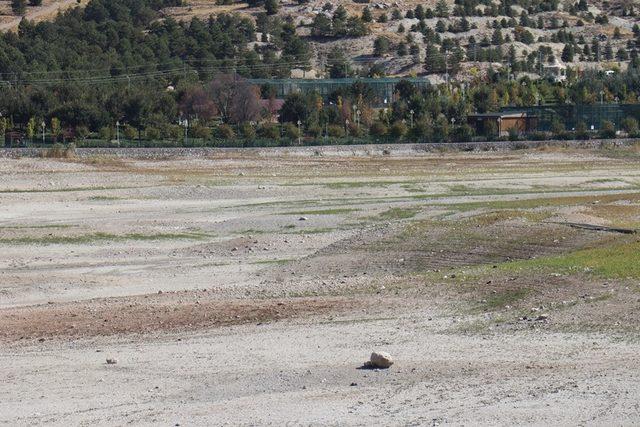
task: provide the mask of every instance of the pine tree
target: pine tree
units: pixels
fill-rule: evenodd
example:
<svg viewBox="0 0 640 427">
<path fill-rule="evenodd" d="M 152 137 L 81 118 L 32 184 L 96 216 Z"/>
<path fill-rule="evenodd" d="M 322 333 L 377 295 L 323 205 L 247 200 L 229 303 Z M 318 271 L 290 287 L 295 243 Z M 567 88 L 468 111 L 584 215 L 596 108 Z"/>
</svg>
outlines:
<svg viewBox="0 0 640 427">
<path fill-rule="evenodd" d="M 573 62 L 574 56 L 574 50 L 572 45 L 570 44 L 565 44 L 565 45 L 562 52 L 561 59 L 565 62 Z"/>
<path fill-rule="evenodd" d="M 444 18 L 448 18 L 449 16 L 449 9 L 446 0 L 438 0 L 435 7 L 435 14 L 437 17 Z"/>
<path fill-rule="evenodd" d="M 373 17 L 371 11 L 368 7 L 366 7 L 363 9 L 362 16 L 362 20 L 365 22 L 371 22 L 373 21 Z"/>
</svg>

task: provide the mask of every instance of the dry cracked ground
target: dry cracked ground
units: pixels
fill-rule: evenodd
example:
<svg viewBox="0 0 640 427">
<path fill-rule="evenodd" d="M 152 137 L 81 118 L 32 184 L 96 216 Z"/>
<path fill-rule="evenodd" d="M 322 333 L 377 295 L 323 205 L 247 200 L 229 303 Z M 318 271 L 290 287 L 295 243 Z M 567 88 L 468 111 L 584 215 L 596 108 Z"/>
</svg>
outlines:
<svg viewBox="0 0 640 427">
<path fill-rule="evenodd" d="M 628 425 L 640 423 L 640 325 L 640 235 L 632 233 L 640 226 L 640 148 L 633 146 L 614 149 L 412 154 L 304 156 L 293 153 L 219 152 L 208 158 L 151 161 L 109 158 L 0 160 L 0 423 L 8 425 L 381 425 Z M 392 353 L 396 363 L 388 370 L 359 369 L 374 349 Z"/>
</svg>

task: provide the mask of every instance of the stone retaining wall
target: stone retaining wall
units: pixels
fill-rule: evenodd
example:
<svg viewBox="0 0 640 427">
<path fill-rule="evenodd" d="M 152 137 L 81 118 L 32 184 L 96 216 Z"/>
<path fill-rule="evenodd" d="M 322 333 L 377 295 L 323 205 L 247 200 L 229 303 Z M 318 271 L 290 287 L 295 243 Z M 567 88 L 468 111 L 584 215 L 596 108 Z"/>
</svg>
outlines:
<svg viewBox="0 0 640 427">
<path fill-rule="evenodd" d="M 385 144 L 363 145 L 341 145 L 298 147 L 227 148 L 187 148 L 179 147 L 157 148 L 76 148 L 76 156 L 82 158 L 101 156 L 155 160 L 170 158 L 193 158 L 212 157 L 226 154 L 270 156 L 280 156 L 285 155 L 302 156 L 405 156 L 431 152 L 460 151 L 505 151 L 523 149 L 538 148 L 544 146 L 580 148 L 599 148 L 605 146 L 614 146 L 618 147 L 630 145 L 640 141 L 636 139 L 607 139 L 609 140 L 567 141 L 554 140 L 550 141 L 512 141 L 455 143 Z M 38 157 L 42 155 L 43 149 L 37 148 L 0 148 L 0 158 Z"/>
</svg>

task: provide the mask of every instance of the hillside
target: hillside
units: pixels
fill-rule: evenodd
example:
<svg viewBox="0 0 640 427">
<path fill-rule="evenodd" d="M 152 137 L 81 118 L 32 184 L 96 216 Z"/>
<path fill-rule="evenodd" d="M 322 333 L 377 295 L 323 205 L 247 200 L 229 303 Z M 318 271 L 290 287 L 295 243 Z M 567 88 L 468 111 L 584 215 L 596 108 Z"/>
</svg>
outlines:
<svg viewBox="0 0 640 427">
<path fill-rule="evenodd" d="M 257 25 L 259 39 L 268 30 L 270 18 L 293 23 L 296 33 L 310 45 L 309 69 L 305 76 L 326 76 L 330 74 L 328 64 L 335 60 L 336 52 L 352 61 L 353 71 L 379 75 L 432 75 L 435 80 L 458 74 L 458 78 L 467 79 L 490 66 L 495 68 L 506 67 L 513 73 L 543 73 L 543 64 L 558 62 L 577 69 L 595 68 L 600 69 L 625 68 L 630 58 L 635 56 L 639 31 L 632 31 L 638 22 L 640 9 L 633 1 L 571 1 L 511 0 L 500 2 L 488 0 L 447 0 L 379 2 L 367 4 L 344 0 L 329 2 L 322 0 L 298 1 L 279 1 L 272 16 L 265 16 L 265 2 L 224 2 L 195 0 L 184 2 L 181 6 L 162 8 L 160 19 L 172 17 L 185 23 L 196 17 L 206 21 L 212 15 L 231 13 L 251 18 Z M 76 0 L 47 1 L 40 7 L 27 7 L 25 18 L 37 21 L 53 18 L 57 12 L 77 4 Z M 9 1 L 0 1 L 0 29 L 16 29 L 20 19 L 12 13 Z"/>
</svg>

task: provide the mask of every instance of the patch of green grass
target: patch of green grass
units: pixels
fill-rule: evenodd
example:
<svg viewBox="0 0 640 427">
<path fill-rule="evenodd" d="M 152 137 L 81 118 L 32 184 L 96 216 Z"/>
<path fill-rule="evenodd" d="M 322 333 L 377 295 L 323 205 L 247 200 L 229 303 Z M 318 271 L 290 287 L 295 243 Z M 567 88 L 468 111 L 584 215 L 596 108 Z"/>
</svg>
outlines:
<svg viewBox="0 0 640 427">
<path fill-rule="evenodd" d="M 256 229 L 244 229 L 236 232 L 233 234 L 240 235 L 248 235 L 267 234 L 271 232 L 272 231 L 260 229 L 262 230 Z"/>
<path fill-rule="evenodd" d="M 358 209 L 346 208 L 334 208 L 332 209 L 324 209 L 303 211 L 293 212 L 284 212 L 278 215 L 335 215 L 349 213 L 353 212 L 358 211 Z"/>
<path fill-rule="evenodd" d="M 9 226 L 0 226 L 0 229 L 62 229 L 69 228 L 73 227 L 73 225 L 67 224 L 47 224 L 43 225 L 31 225 Z"/>
<path fill-rule="evenodd" d="M 467 222 L 477 225 L 491 225 L 496 223 L 513 219 L 522 219 L 531 222 L 540 222 L 553 216 L 553 213 L 549 212 L 538 212 L 519 210 L 499 210 L 497 211 L 484 212 L 473 216 L 467 219 Z"/>
<path fill-rule="evenodd" d="M 306 234 L 317 234 L 328 233 L 337 230 L 336 228 L 326 227 L 318 227 L 316 228 L 307 228 L 299 229 L 295 231 L 289 231 L 284 233 L 287 234 L 299 234 L 303 235 Z"/>
<path fill-rule="evenodd" d="M 68 188 L 39 189 L 12 189 L 0 190 L 0 193 L 48 193 L 71 192 L 99 191 L 108 190 L 132 189 L 140 187 L 70 187 Z"/>
<path fill-rule="evenodd" d="M 351 181 L 347 182 L 339 182 L 325 183 L 324 186 L 330 189 L 345 189 L 352 188 L 375 187 L 385 187 L 390 185 L 407 183 L 406 181 Z"/>
<path fill-rule="evenodd" d="M 94 196 L 92 197 L 91 197 L 87 200 L 94 201 L 108 201 L 121 200 L 121 198 L 120 197 L 112 196 Z"/>
<path fill-rule="evenodd" d="M 56 236 L 52 235 L 39 237 L 26 237 L 4 238 L 0 238 L 0 244 L 19 245 L 50 245 L 73 244 L 86 244 L 104 242 L 129 241 L 147 241 L 170 240 L 179 240 L 183 239 L 194 240 L 200 240 L 210 236 L 203 233 L 166 233 L 150 234 L 132 233 L 121 235 L 100 232 L 98 233 L 74 236 Z"/>
<path fill-rule="evenodd" d="M 375 219 L 384 221 L 397 220 L 409 219 L 415 217 L 420 210 L 420 208 L 392 208 L 381 213 L 374 217 Z"/>
<path fill-rule="evenodd" d="M 497 210 L 516 209 L 532 209 L 542 207 L 553 207 L 590 204 L 599 201 L 602 203 L 611 203 L 619 201 L 629 201 L 631 202 L 640 200 L 640 193 L 635 192 L 610 194 L 580 196 L 534 198 L 518 200 L 486 201 L 470 202 L 450 204 L 434 204 L 434 206 L 442 206 L 462 211 L 466 211 L 484 208 Z"/>
<path fill-rule="evenodd" d="M 636 241 L 601 247 L 581 250 L 560 256 L 550 257 L 543 257 L 531 260 L 517 261 L 501 264 L 499 268 L 510 271 L 517 270 L 540 269 L 566 273 L 589 273 L 605 278 L 627 278 L 640 279 L 640 241 Z"/>
<path fill-rule="evenodd" d="M 278 259 L 266 260 L 262 260 L 251 262 L 251 264 L 258 265 L 283 265 L 296 260 L 292 258 L 290 259 Z"/>
<path fill-rule="evenodd" d="M 485 299 L 486 302 L 481 303 L 480 308 L 484 310 L 494 310 L 503 308 L 508 305 L 512 305 L 524 299 L 531 293 L 531 289 L 521 288 L 523 289 L 504 290 L 491 295 Z"/>
</svg>

